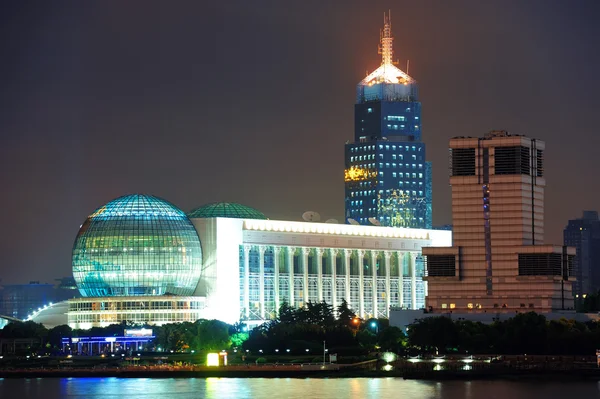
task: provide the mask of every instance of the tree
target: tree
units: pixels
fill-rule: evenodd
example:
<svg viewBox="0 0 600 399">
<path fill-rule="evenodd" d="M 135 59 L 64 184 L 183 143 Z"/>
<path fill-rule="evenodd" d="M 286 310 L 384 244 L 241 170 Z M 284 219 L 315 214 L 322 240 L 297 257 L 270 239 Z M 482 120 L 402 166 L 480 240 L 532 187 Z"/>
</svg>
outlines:
<svg viewBox="0 0 600 399">
<path fill-rule="evenodd" d="M 545 316 L 534 312 L 520 313 L 504 322 L 496 323 L 495 327 L 500 330 L 500 335 L 497 349 L 503 353 L 512 354 L 523 354 L 527 353 L 534 354 L 542 354 L 546 352 L 547 331 L 547 325 Z"/>
<path fill-rule="evenodd" d="M 352 328 L 356 328 L 354 321 L 357 317 L 355 312 L 350 309 L 346 300 L 343 298 L 341 304 L 337 307 L 338 321 L 341 324 Z"/>
<path fill-rule="evenodd" d="M 409 326 L 408 335 L 408 341 L 411 346 L 417 347 L 426 352 L 431 352 L 446 353 L 449 349 L 456 348 L 459 342 L 458 330 L 455 324 L 449 317 L 442 316 L 431 317 L 418 320 Z"/>
<path fill-rule="evenodd" d="M 400 352 L 406 344 L 406 336 L 400 328 L 394 327 L 387 327 L 382 330 L 378 338 L 379 344 L 382 350 L 392 351 L 396 352 Z"/>
<path fill-rule="evenodd" d="M 195 323 L 197 326 L 198 344 L 197 349 L 202 350 L 221 350 L 228 349 L 231 344 L 229 333 L 229 326 L 228 324 L 218 320 L 199 320 Z"/>
<path fill-rule="evenodd" d="M 71 338 L 73 330 L 70 326 L 66 325 L 60 325 L 48 330 L 47 341 L 51 348 L 55 348 L 60 349 L 62 348 L 62 338 Z"/>
<path fill-rule="evenodd" d="M 287 302 L 283 302 L 280 307 L 279 309 L 277 321 L 284 323 L 290 323 L 295 321 L 296 319 L 296 310 L 287 304 Z"/>
</svg>

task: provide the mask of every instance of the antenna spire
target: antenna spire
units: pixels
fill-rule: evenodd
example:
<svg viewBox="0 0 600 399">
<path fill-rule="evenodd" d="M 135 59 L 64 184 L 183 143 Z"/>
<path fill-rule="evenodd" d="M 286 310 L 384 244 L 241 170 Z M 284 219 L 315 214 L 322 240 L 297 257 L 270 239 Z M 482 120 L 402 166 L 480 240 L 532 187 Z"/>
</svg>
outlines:
<svg viewBox="0 0 600 399">
<path fill-rule="evenodd" d="M 384 11 L 384 25 L 381 36 L 380 45 L 381 52 L 382 56 L 382 65 L 393 65 L 393 39 L 391 31 L 391 10 L 389 10 L 387 17 Z"/>
</svg>

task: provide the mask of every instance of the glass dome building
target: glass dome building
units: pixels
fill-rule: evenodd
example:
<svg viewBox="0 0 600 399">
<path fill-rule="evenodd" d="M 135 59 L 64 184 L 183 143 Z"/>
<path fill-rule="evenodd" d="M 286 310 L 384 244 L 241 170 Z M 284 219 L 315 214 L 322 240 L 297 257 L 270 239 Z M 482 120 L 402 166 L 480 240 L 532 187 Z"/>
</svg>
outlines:
<svg viewBox="0 0 600 399">
<path fill-rule="evenodd" d="M 83 297 L 132 296 L 155 296 L 168 294 L 179 295 L 193 295 L 201 276 L 202 256 L 201 244 L 197 232 L 184 212 L 165 200 L 149 195 L 134 194 L 118 198 L 97 209 L 85 221 L 81 227 L 74 243 L 72 258 L 73 275 Z"/>
<path fill-rule="evenodd" d="M 267 218 L 263 213 L 253 208 L 236 203 L 222 202 L 216 202 L 199 207 L 189 212 L 187 216 L 191 219 L 200 218 L 213 218 L 218 217 L 244 219 L 255 219 L 266 220 Z"/>
</svg>

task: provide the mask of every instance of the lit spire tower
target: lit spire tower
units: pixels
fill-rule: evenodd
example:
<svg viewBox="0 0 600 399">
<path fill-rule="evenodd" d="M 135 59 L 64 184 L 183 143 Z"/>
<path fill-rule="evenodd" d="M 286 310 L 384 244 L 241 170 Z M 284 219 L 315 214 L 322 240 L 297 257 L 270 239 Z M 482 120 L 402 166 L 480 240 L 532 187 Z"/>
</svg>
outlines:
<svg viewBox="0 0 600 399">
<path fill-rule="evenodd" d="M 355 110 L 355 133 L 354 142 L 345 145 L 345 201 L 346 221 L 352 219 L 361 224 L 380 224 L 386 226 L 421 228 L 431 228 L 431 164 L 425 161 L 425 145 L 421 140 L 421 104 L 418 100 L 417 82 L 405 72 L 398 68 L 393 60 L 393 39 L 391 25 L 391 14 L 384 15 L 384 26 L 381 32 L 379 52 L 382 56 L 381 65 L 358 83 Z"/>
</svg>

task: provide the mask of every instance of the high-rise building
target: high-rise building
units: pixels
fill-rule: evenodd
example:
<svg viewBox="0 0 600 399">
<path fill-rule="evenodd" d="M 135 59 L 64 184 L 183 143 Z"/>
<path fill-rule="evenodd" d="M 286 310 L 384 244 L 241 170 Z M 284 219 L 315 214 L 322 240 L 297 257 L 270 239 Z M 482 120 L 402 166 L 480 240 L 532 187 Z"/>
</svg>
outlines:
<svg viewBox="0 0 600 399">
<path fill-rule="evenodd" d="M 390 16 L 384 16 L 384 27 L 382 31 L 379 51 L 382 56 L 381 66 L 358 83 L 355 110 L 355 129 L 354 142 L 345 144 L 345 217 L 361 224 L 373 224 L 396 227 L 431 228 L 431 165 L 426 160 L 426 148 L 421 139 L 421 104 L 418 100 L 417 82 L 405 72 L 399 69 L 393 61 L 393 41 Z"/>
<path fill-rule="evenodd" d="M 572 282 L 574 248 L 544 244 L 544 193 L 545 181 L 543 164 L 545 143 L 541 141 L 496 130 L 481 138 L 457 137 L 450 140 L 453 225 L 453 248 L 424 248 L 428 286 L 427 307 L 431 312 L 478 313 L 513 313 L 523 311 L 547 312 L 573 309 Z"/>
<path fill-rule="evenodd" d="M 597 292 L 600 288 L 600 222 L 597 211 L 584 211 L 582 218 L 570 220 L 564 230 L 564 245 L 572 246 L 576 248 L 576 255 L 574 263 L 574 271 L 576 279 L 573 286 L 573 294 L 581 296 Z"/>
</svg>

